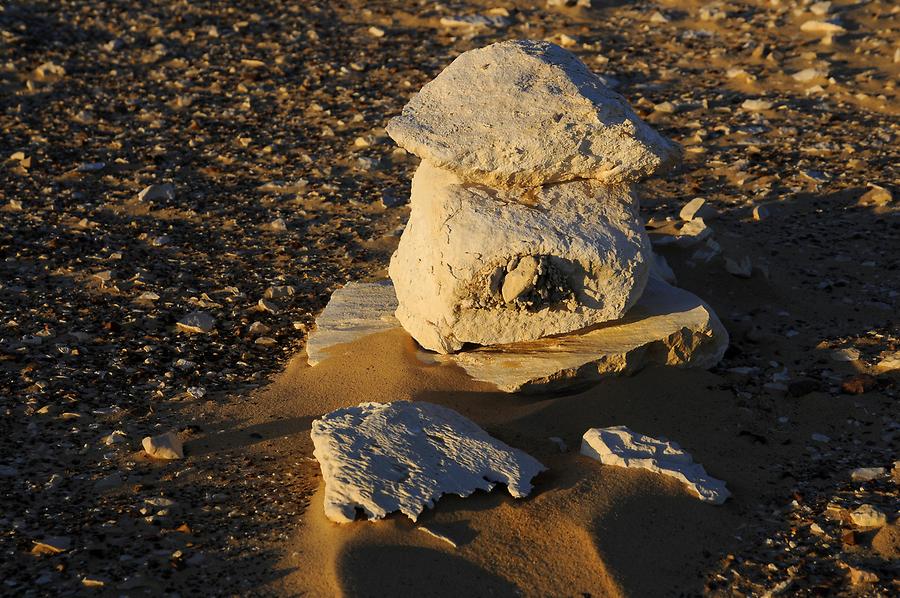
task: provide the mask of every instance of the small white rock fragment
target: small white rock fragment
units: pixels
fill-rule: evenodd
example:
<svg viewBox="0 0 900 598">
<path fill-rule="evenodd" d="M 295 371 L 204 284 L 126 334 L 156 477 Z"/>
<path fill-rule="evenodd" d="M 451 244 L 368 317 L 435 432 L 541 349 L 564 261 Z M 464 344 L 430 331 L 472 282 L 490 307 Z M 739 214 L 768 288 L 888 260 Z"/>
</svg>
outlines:
<svg viewBox="0 0 900 598">
<path fill-rule="evenodd" d="M 31 551 L 34 554 L 58 554 L 69 550 L 71 546 L 71 539 L 67 537 L 60 537 L 54 536 L 52 537 L 45 537 L 42 541 L 33 540 L 33 547 Z"/>
<path fill-rule="evenodd" d="M 701 218 L 705 221 L 715 219 L 717 212 L 703 197 L 698 197 L 691 200 L 680 209 L 678 217 L 685 221 L 690 221 L 696 218 Z"/>
<path fill-rule="evenodd" d="M 257 309 L 262 312 L 266 312 L 274 314 L 278 313 L 280 307 L 275 303 L 265 298 L 259 298 L 257 305 Z"/>
<path fill-rule="evenodd" d="M 860 197 L 857 203 L 861 206 L 868 207 L 884 207 L 888 205 L 892 202 L 893 198 L 891 191 L 881 186 L 869 183 L 870 189 Z"/>
<path fill-rule="evenodd" d="M 275 299 L 275 300 L 287 298 L 292 296 L 295 294 L 295 290 L 294 286 L 288 285 L 282 285 L 278 286 L 271 286 L 266 289 L 263 296 L 267 299 Z"/>
<path fill-rule="evenodd" d="M 876 583 L 879 581 L 878 575 L 870 571 L 849 566 L 849 571 L 850 583 L 855 586 L 864 586 Z"/>
<path fill-rule="evenodd" d="M 65 76 L 66 72 L 64 68 L 52 62 L 46 62 L 34 69 L 34 74 L 40 79 L 45 79 L 51 77 L 61 77 Z"/>
<path fill-rule="evenodd" d="M 813 3 L 810 7 L 810 11 L 814 14 L 818 16 L 823 16 L 827 14 L 831 11 L 832 1 L 821 1 Z"/>
<path fill-rule="evenodd" d="M 658 246 L 665 246 L 670 245 L 685 248 L 697 245 L 708 239 L 713 233 L 713 229 L 705 224 L 703 218 L 696 217 L 691 220 L 684 223 L 680 228 L 672 229 L 648 230 L 649 237 L 652 244 Z"/>
<path fill-rule="evenodd" d="M 445 493 L 466 497 L 478 489 L 489 491 L 499 482 L 506 484 L 510 494 L 517 498 L 526 496 L 532 490 L 531 479 L 546 468 L 532 457 L 493 438 L 473 422 L 454 411 L 432 403 L 399 401 L 392 403 L 366 403 L 328 413 L 312 423 L 311 436 L 315 448 L 314 455 L 320 464 L 325 484 L 324 508 L 326 516 L 333 521 L 344 523 L 354 521 L 360 508 L 369 520 L 380 519 L 398 510 L 415 521 L 425 508 L 431 507 Z"/>
<path fill-rule="evenodd" d="M 452 539 L 446 535 L 433 530 L 434 529 L 419 525 L 416 529 L 426 533 L 431 536 L 439 540 L 443 541 L 447 543 L 454 548 L 458 548 L 457 543 Z"/>
<path fill-rule="evenodd" d="M 103 438 L 103 443 L 108 446 L 109 446 L 126 442 L 127 436 L 125 432 L 120 430 L 116 430 L 111 433 Z"/>
<path fill-rule="evenodd" d="M 870 481 L 885 474 L 886 470 L 884 467 L 871 467 L 865 468 L 856 468 L 851 473 L 851 480 L 857 482 L 863 482 Z"/>
<path fill-rule="evenodd" d="M 841 25 L 825 21 L 815 20 L 810 20 L 805 22 L 801 26 L 801 31 L 809 33 L 823 34 L 832 35 L 845 33 L 846 29 Z"/>
<path fill-rule="evenodd" d="M 177 327 L 180 331 L 192 333 L 207 333 L 213 330 L 215 324 L 215 320 L 209 313 L 202 311 L 196 311 L 188 314 L 177 322 Z"/>
<path fill-rule="evenodd" d="M 900 370 L 900 351 L 894 351 L 896 352 L 883 353 L 879 361 L 875 366 L 875 371 L 881 373 Z"/>
<path fill-rule="evenodd" d="M 268 226 L 269 229 L 276 232 L 283 232 L 287 230 L 287 226 L 285 221 L 281 218 L 277 218 L 269 223 Z"/>
<path fill-rule="evenodd" d="M 756 112 L 769 110 L 774 106 L 773 102 L 763 100 L 755 99 L 747 99 L 742 103 L 741 107 L 745 110 L 751 112 Z"/>
<path fill-rule="evenodd" d="M 187 394 L 193 398 L 198 399 L 202 398 L 208 393 L 204 387 L 196 386 L 191 386 L 186 389 Z"/>
<path fill-rule="evenodd" d="M 270 328 L 264 324 L 260 322 L 254 322 L 249 326 L 248 332 L 250 335 L 257 336 L 264 335 L 269 332 Z"/>
<path fill-rule="evenodd" d="M 729 257 L 725 257 L 725 268 L 728 273 L 741 278 L 751 278 L 753 269 L 751 260 L 748 256 L 744 256 L 738 260 L 733 259 Z"/>
<path fill-rule="evenodd" d="M 859 360 L 861 355 L 859 350 L 852 348 L 843 348 L 832 351 L 831 356 L 834 361 L 845 362 L 851 362 Z"/>
<path fill-rule="evenodd" d="M 803 83 L 807 83 L 819 79 L 823 79 L 827 77 L 827 73 L 818 69 L 810 67 L 793 74 L 792 78 L 797 81 Z"/>
<path fill-rule="evenodd" d="M 170 183 L 166 183 L 164 184 L 148 186 L 138 193 L 137 198 L 138 201 L 155 201 L 164 199 L 169 200 L 173 200 L 175 197 L 175 187 Z"/>
<path fill-rule="evenodd" d="M 142 441 L 142 445 L 145 452 L 150 456 L 157 459 L 169 460 L 180 459 L 184 458 L 183 448 L 183 444 L 178 435 L 173 432 L 166 432 L 168 433 L 152 437 L 145 437 Z"/>
<path fill-rule="evenodd" d="M 883 527 L 887 522 L 887 518 L 886 514 L 874 506 L 867 504 L 863 504 L 849 514 L 851 522 L 855 525 L 862 528 L 876 528 Z"/>
<path fill-rule="evenodd" d="M 160 296 L 156 293 L 151 291 L 144 291 L 137 299 L 137 301 L 144 302 L 151 302 L 159 300 Z"/>
<path fill-rule="evenodd" d="M 815 442 L 826 443 L 830 442 L 831 438 L 829 436 L 819 433 L 813 433 L 810 438 Z"/>
<path fill-rule="evenodd" d="M 694 462 L 690 454 L 682 450 L 677 443 L 652 438 L 632 431 L 627 426 L 615 426 L 607 428 L 593 428 L 585 432 L 582 441 L 581 454 L 597 460 L 606 465 L 644 469 L 678 479 L 703 501 L 721 505 L 730 495 L 723 481 L 710 477 L 702 466 Z"/>
</svg>

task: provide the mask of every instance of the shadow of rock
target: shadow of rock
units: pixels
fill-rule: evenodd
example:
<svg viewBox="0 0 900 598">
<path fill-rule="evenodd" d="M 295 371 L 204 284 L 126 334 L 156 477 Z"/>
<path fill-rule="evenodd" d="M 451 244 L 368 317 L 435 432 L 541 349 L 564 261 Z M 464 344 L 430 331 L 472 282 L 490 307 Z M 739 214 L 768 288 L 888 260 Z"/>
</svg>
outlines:
<svg viewBox="0 0 900 598">
<path fill-rule="evenodd" d="M 405 596 L 445 596 L 449 597 L 494 595 L 501 596 L 516 595 L 520 593 L 515 585 L 459 557 L 435 550 L 418 547 L 386 546 L 361 546 L 348 548 L 340 557 L 338 567 L 343 593 L 358 597 Z"/>
</svg>

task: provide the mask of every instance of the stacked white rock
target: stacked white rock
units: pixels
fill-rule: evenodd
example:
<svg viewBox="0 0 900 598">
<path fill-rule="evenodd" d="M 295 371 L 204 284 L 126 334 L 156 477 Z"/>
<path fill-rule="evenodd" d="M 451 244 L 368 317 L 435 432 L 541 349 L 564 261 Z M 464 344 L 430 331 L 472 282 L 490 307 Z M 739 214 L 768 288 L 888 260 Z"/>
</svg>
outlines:
<svg viewBox="0 0 900 598">
<path fill-rule="evenodd" d="M 622 317 L 639 299 L 648 279 L 652 255 L 631 184 L 678 161 L 679 148 L 640 120 L 621 96 L 611 91 L 574 55 L 551 43 L 520 40 L 503 42 L 463 54 L 420 91 L 388 125 L 387 131 L 399 145 L 423 159 L 412 183 L 411 217 L 389 266 L 398 301 L 397 320 L 424 347 L 444 354 L 458 351 L 466 343 L 489 345 L 527 341 L 570 332 Z"/>
</svg>

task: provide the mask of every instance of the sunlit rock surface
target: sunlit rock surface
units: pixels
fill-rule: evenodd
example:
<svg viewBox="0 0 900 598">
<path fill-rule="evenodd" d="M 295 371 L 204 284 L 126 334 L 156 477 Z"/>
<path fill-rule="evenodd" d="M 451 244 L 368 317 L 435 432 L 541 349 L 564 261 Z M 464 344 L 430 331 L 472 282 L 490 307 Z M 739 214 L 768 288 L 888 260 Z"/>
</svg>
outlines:
<svg viewBox="0 0 900 598">
<path fill-rule="evenodd" d="M 464 180 L 496 187 L 528 187 L 579 179 L 592 179 L 609 183 L 631 182 L 654 173 L 680 159 L 679 148 L 639 119 L 623 97 L 612 91 L 572 53 L 546 41 L 512 40 L 465 52 L 418 92 L 386 128 L 389 134 L 402 147 L 439 167 L 454 171 Z"/>
<path fill-rule="evenodd" d="M 677 443 L 653 438 L 631 431 L 626 425 L 606 428 L 591 428 L 583 436 L 581 450 L 581 454 L 597 460 L 606 465 L 644 469 L 678 479 L 703 501 L 721 505 L 730 495 L 723 481 L 710 477 L 706 472 L 702 465 L 694 462 L 692 456 L 681 449 Z"/>
<path fill-rule="evenodd" d="M 380 519 L 397 510 L 415 521 L 425 508 L 431 508 L 444 493 L 464 497 L 479 489 L 489 491 L 498 483 L 505 484 L 510 494 L 517 498 L 526 496 L 532 489 L 531 479 L 546 468 L 542 464 L 522 451 L 511 447 L 489 435 L 473 422 L 453 410 L 431 403 L 399 401 L 391 403 L 366 403 L 332 412 L 313 422 L 311 436 L 315 447 L 314 456 L 319 461 L 325 483 L 324 505 L 326 516 L 333 521 L 344 523 L 354 520 L 359 508 L 369 520 Z"/>
<path fill-rule="evenodd" d="M 465 184 L 451 173 L 423 161 L 413 178 L 410 220 L 390 263 L 390 273 L 399 303 L 397 316 L 403 326 L 423 347 L 442 353 L 456 352 L 466 343 L 493 345 L 532 340 L 576 330 L 620 317 L 635 303 L 646 285 L 651 249 L 638 212 L 637 199 L 627 186 L 609 187 L 593 181 L 578 181 L 531 190 L 494 190 L 484 186 Z"/>
</svg>

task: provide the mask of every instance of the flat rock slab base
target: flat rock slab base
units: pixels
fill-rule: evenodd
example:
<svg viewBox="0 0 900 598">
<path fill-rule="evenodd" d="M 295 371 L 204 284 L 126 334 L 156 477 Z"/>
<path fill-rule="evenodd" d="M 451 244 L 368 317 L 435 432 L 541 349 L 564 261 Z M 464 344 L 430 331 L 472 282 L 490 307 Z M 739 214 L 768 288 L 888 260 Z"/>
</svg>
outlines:
<svg viewBox="0 0 900 598">
<path fill-rule="evenodd" d="M 712 309 L 696 296 L 652 276 L 641 298 L 622 320 L 605 323 L 583 331 L 528 342 L 476 348 L 447 356 L 421 352 L 423 359 L 459 365 L 474 379 L 494 384 L 504 392 L 559 390 L 587 385 L 613 375 L 628 375 L 650 364 L 709 369 L 720 361 L 728 345 L 728 335 Z M 307 345 L 308 363 L 314 366 L 327 356 L 327 350 L 335 345 L 348 343 L 367 335 L 401 327 L 394 314 L 397 304 L 390 281 L 375 283 L 351 283 L 334 292 L 330 301 L 316 321 L 316 327 L 310 334 Z"/>
</svg>

